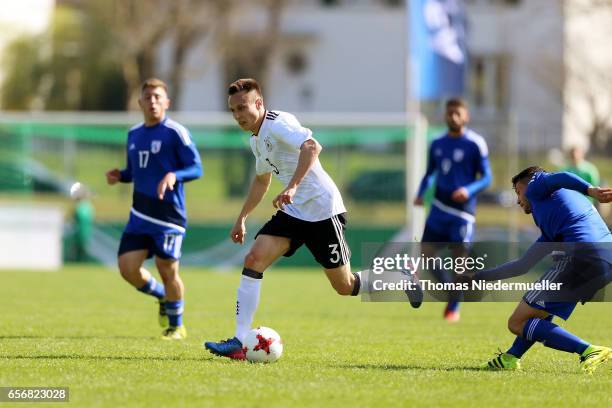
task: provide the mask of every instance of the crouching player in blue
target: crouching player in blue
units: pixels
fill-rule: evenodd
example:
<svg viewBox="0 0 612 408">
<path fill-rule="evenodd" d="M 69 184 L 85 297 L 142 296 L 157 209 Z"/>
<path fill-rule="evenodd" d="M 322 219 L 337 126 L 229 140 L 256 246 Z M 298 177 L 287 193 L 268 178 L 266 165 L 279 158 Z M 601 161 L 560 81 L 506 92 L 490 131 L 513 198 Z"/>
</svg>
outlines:
<svg viewBox="0 0 612 408">
<path fill-rule="evenodd" d="M 558 247 L 563 250 L 556 258 L 556 263 L 540 280 L 561 284 L 559 292 L 547 290 L 534 290 L 526 293 L 508 321 L 508 329 L 517 336 L 512 346 L 506 351 L 487 363 L 486 369 L 519 369 L 521 356 L 537 341 L 552 349 L 578 354 L 581 367 L 585 372 L 590 373 L 607 360 L 612 358 L 612 348 L 593 345 L 551 322 L 554 315 L 567 321 L 578 301 L 585 302 L 592 299 L 596 292 L 612 280 L 612 236 L 607 226 L 585 195 L 590 196 L 603 203 L 612 201 L 612 189 L 593 187 L 580 178 L 570 173 L 546 173 L 542 168 L 533 166 L 526 169 L 513 177 L 512 182 L 518 198 L 518 203 L 526 214 L 532 214 L 535 223 L 541 230 L 541 236 L 522 257 L 495 268 L 476 273 L 472 278 L 478 280 L 496 280 L 524 274 L 542 258 L 551 253 L 551 247 Z"/>
<path fill-rule="evenodd" d="M 122 277 L 139 291 L 157 298 L 159 302 L 159 326 L 166 327 L 161 338 L 167 340 L 180 340 L 186 338 L 186 330 L 182 322 L 184 286 L 179 274 L 179 261 L 182 241 L 186 230 L 186 217 L 184 183 L 201 177 L 202 171 L 200 156 L 187 129 L 164 115 L 170 104 L 166 83 L 154 78 L 143 82 L 139 103 L 144 116 L 144 122 L 131 128 L 128 134 L 127 147 L 127 166 L 124 170 L 112 169 L 105 174 L 109 185 L 133 182 L 133 202 L 128 222 L 122 236 L 118 253 L 118 265 Z M 144 261 L 154 255 L 157 269 L 163 281 L 163 286 L 143 267 Z"/>
</svg>

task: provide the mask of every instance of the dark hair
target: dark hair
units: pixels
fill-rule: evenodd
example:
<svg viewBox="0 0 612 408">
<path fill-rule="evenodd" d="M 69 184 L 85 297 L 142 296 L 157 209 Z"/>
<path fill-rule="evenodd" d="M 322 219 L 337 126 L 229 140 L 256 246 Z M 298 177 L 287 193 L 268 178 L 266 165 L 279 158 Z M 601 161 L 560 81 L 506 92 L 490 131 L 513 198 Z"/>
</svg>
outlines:
<svg viewBox="0 0 612 408">
<path fill-rule="evenodd" d="M 512 178 L 512 183 L 514 187 L 517 183 L 518 183 L 523 181 L 527 179 L 531 179 L 535 174 L 540 172 L 544 172 L 546 171 L 542 168 L 538 166 L 531 166 L 523 170 Z"/>
<path fill-rule="evenodd" d="M 448 109 L 452 107 L 459 107 L 463 108 L 467 110 L 469 109 L 468 104 L 466 101 L 460 98 L 451 98 L 447 100 L 445 105 L 446 109 Z"/>
<path fill-rule="evenodd" d="M 156 78 L 148 78 L 142 83 L 141 88 L 141 93 L 145 91 L 145 89 L 150 88 L 155 88 L 159 87 L 163 89 L 166 93 L 167 96 L 168 94 L 168 88 L 166 83 L 160 79 Z"/>
<path fill-rule="evenodd" d="M 228 95 L 233 95 L 242 91 L 249 92 L 254 91 L 261 97 L 262 95 L 260 87 L 258 83 L 255 79 L 251 78 L 243 78 L 235 81 L 231 83 L 228 89 Z"/>
</svg>

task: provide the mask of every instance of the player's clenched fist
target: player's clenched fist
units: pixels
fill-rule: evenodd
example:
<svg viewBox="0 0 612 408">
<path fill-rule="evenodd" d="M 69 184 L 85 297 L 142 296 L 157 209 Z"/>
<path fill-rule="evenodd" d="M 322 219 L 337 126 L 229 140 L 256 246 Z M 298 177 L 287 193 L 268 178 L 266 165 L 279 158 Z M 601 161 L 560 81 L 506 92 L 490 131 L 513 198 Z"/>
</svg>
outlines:
<svg viewBox="0 0 612 408">
<path fill-rule="evenodd" d="M 243 220 L 238 220 L 232 229 L 230 233 L 231 238 L 234 243 L 238 243 L 243 244 L 245 239 L 246 233 L 246 228 Z"/>
<path fill-rule="evenodd" d="M 588 187 L 588 195 L 596 200 L 601 203 L 608 203 L 612 202 L 612 188 L 606 187 L 607 188 L 597 187 Z"/>
<path fill-rule="evenodd" d="M 113 185 L 119 182 L 121 177 L 121 174 L 119 169 L 115 168 L 106 172 L 106 176 L 107 182 L 109 185 Z"/>
<path fill-rule="evenodd" d="M 286 204 L 292 204 L 293 202 L 293 197 L 296 193 L 296 189 L 297 188 L 293 187 L 291 188 L 287 188 L 284 190 L 278 195 L 276 197 L 273 201 L 273 206 L 278 209 L 282 209 Z"/>
<path fill-rule="evenodd" d="M 160 182 L 157 189 L 158 199 L 162 200 L 167 189 L 168 190 L 172 191 L 174 190 L 174 186 L 176 182 L 176 177 L 175 173 L 171 172 L 168 172 Z"/>
</svg>

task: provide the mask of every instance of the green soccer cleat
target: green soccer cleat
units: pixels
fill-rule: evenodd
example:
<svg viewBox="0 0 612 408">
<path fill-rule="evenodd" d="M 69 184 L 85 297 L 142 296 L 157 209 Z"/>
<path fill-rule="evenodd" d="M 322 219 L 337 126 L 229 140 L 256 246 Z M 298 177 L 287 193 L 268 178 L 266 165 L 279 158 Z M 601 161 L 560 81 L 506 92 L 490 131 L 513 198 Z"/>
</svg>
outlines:
<svg viewBox="0 0 612 408">
<path fill-rule="evenodd" d="M 169 327 L 169 319 L 167 315 L 165 305 L 165 301 L 161 300 L 159 300 L 159 304 L 158 321 L 160 327 L 165 328 Z"/>
<path fill-rule="evenodd" d="M 164 340 L 184 340 L 187 336 L 187 332 L 185 326 L 172 327 L 172 326 L 163 331 L 161 339 Z"/>
<path fill-rule="evenodd" d="M 580 357 L 580 361 L 581 369 L 588 374 L 592 374 L 596 370 L 598 366 L 612 359 L 612 349 L 607 347 L 591 345 L 582 353 Z"/>
<path fill-rule="evenodd" d="M 482 368 L 490 370 L 520 370 L 521 368 L 520 359 L 508 353 L 504 353 L 500 351 L 495 358 L 487 362 L 487 364 Z"/>
</svg>

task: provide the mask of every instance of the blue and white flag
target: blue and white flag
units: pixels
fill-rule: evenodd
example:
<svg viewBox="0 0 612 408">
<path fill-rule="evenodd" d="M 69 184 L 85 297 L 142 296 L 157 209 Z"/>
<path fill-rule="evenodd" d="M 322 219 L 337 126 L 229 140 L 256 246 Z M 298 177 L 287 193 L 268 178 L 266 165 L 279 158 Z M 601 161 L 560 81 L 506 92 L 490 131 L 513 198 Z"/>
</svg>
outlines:
<svg viewBox="0 0 612 408">
<path fill-rule="evenodd" d="M 408 4 L 410 31 L 409 51 L 411 68 L 411 91 L 412 97 L 421 100 L 429 100 L 462 95 L 464 91 L 467 56 L 465 40 L 465 20 L 461 0 L 410 0 Z"/>
</svg>

